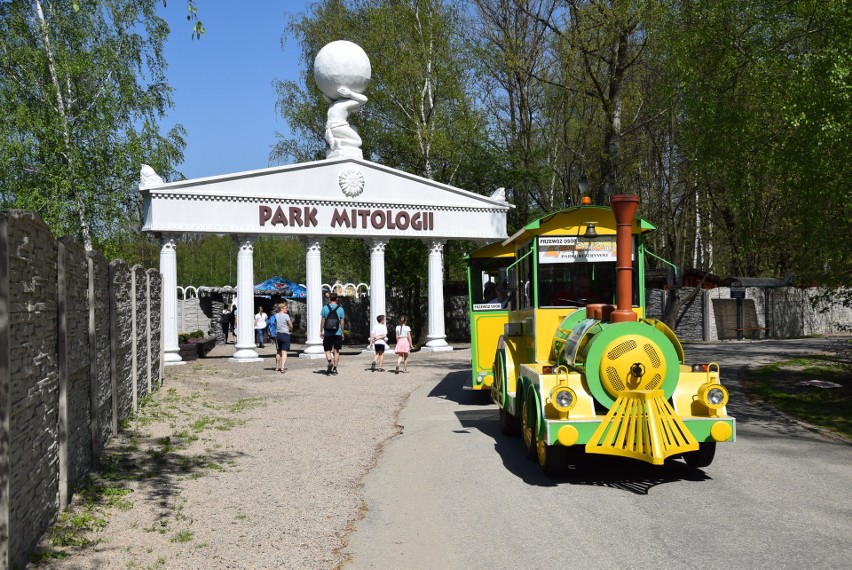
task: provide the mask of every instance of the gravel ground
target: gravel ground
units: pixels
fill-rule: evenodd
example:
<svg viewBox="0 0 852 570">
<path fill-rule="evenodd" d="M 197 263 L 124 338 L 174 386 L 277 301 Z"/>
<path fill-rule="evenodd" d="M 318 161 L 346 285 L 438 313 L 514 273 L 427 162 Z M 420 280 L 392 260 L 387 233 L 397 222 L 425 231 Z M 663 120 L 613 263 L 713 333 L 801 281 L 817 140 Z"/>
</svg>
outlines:
<svg viewBox="0 0 852 570">
<path fill-rule="evenodd" d="M 441 353 L 412 353 L 408 374 L 393 374 L 394 357 L 387 355 L 384 373 L 369 371 L 371 356 L 343 351 L 339 376 L 325 375 L 325 360 L 298 359 L 291 354 L 285 375 L 274 372 L 274 352 L 269 346 L 260 352 L 263 362 L 237 364 L 228 360 L 235 347 L 219 346 L 206 358 L 166 369 L 164 384 L 107 450 L 103 468 L 89 486 L 75 495 L 71 511 L 77 516 L 61 523 L 43 539 L 41 560 L 30 568 L 161 568 L 165 569 L 236 568 L 337 568 L 345 561 L 342 552 L 354 522 L 361 518 L 365 509 L 360 482 L 375 464 L 383 444 L 401 431 L 396 419 L 409 394 L 423 383 L 440 381 L 449 371 L 469 368 L 469 348 Z M 51 536 L 65 536 L 64 542 L 86 546 L 57 546 Z"/>
</svg>

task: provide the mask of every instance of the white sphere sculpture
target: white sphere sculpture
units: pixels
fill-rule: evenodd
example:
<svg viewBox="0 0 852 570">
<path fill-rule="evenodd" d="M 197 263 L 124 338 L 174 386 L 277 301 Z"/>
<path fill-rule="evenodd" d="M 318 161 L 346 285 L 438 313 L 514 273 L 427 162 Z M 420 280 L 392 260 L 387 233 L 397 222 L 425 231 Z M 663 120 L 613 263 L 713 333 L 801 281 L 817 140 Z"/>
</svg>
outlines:
<svg viewBox="0 0 852 570">
<path fill-rule="evenodd" d="M 368 56 L 360 46 L 349 41 L 339 40 L 330 43 L 323 47 L 316 55 L 313 68 L 315 82 L 322 92 L 332 100 L 337 100 L 343 97 L 337 90 L 341 87 L 345 87 L 355 93 L 363 94 L 371 77 L 371 66 Z"/>
</svg>

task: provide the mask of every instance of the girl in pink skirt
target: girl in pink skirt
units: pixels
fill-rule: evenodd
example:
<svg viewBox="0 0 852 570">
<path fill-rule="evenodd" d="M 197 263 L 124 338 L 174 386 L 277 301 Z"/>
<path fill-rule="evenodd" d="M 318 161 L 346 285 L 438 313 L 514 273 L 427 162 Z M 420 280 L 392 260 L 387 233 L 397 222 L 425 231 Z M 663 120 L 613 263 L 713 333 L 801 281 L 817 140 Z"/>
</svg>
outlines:
<svg viewBox="0 0 852 570">
<path fill-rule="evenodd" d="M 401 364 L 403 367 L 403 372 L 407 372 L 407 360 L 412 346 L 411 329 L 406 325 L 407 320 L 405 315 L 401 315 L 399 319 L 399 323 L 396 329 L 396 343 L 394 351 L 397 356 L 397 362 L 395 371 L 398 375 Z"/>
</svg>

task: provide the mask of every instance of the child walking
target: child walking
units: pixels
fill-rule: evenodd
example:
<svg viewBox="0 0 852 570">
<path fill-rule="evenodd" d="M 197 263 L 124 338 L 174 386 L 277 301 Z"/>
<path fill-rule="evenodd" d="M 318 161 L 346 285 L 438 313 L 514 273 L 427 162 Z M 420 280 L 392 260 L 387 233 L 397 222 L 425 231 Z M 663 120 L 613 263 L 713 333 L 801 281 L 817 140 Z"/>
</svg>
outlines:
<svg viewBox="0 0 852 570">
<path fill-rule="evenodd" d="M 373 361 L 371 365 L 371 371 L 379 370 L 384 372 L 383 364 L 384 354 L 386 346 L 387 336 L 387 328 L 385 324 L 385 316 L 380 314 L 377 318 L 377 323 L 371 332 L 370 339 L 370 346 L 374 349 L 375 353 Z"/>
<path fill-rule="evenodd" d="M 407 360 L 412 346 L 411 329 L 406 325 L 407 319 L 405 315 L 401 315 L 399 319 L 399 324 L 396 328 L 396 339 L 395 353 L 397 356 L 397 362 L 395 371 L 398 375 L 401 364 L 403 367 L 403 373 L 407 372 Z"/>
</svg>

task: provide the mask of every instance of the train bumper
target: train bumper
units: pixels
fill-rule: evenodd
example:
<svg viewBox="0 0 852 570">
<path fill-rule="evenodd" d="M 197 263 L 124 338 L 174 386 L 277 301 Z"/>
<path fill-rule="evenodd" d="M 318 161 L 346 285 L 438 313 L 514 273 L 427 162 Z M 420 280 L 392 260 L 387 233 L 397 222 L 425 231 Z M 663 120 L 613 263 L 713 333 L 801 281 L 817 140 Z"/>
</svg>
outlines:
<svg viewBox="0 0 852 570">
<path fill-rule="evenodd" d="M 546 420 L 545 425 L 548 445 L 573 446 L 587 445 L 603 423 L 603 418 L 599 417 L 595 419 L 581 420 Z M 698 443 L 711 442 L 732 442 L 736 440 L 736 419 L 729 416 L 715 418 L 695 417 L 681 417 L 682 423 Z M 586 451 L 590 453 L 597 452 L 586 447 Z M 653 463 L 654 462 L 641 456 L 640 459 Z M 675 455 L 681 452 L 676 452 L 670 455 Z M 615 455 L 624 455 L 620 452 Z"/>
<path fill-rule="evenodd" d="M 471 384 L 463 386 L 463 390 L 489 390 L 493 383 L 494 378 L 492 373 L 490 370 L 480 372 L 477 376 L 471 379 Z"/>
</svg>

